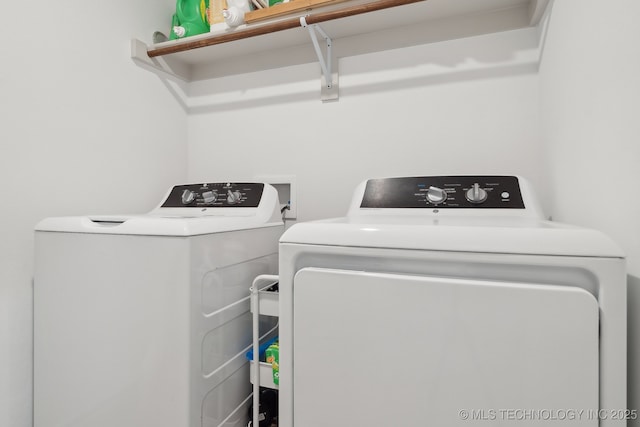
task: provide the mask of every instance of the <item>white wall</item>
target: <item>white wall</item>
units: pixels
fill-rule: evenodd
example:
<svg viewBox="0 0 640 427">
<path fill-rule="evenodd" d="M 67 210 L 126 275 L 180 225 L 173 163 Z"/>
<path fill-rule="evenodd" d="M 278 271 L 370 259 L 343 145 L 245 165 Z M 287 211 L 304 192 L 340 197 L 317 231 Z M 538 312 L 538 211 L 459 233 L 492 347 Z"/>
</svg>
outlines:
<svg viewBox="0 0 640 427">
<path fill-rule="evenodd" d="M 640 64 L 640 3 L 636 0 L 563 0 L 554 2 L 540 70 L 540 86 L 541 135 L 546 148 L 547 167 L 553 187 L 551 210 L 554 219 L 600 229 L 617 241 L 628 255 L 629 286 L 629 409 L 640 409 L 640 341 L 638 337 L 640 326 L 640 201 L 638 196 L 640 179 Z"/>
<path fill-rule="evenodd" d="M 171 183 L 188 180 L 249 179 L 257 175 L 297 175 L 299 221 L 345 214 L 353 186 L 367 177 L 415 174 L 470 173 L 516 173 L 529 177 L 542 197 L 543 205 L 555 219 L 602 229 L 620 243 L 629 255 L 630 296 L 640 302 L 639 200 L 634 197 L 640 177 L 640 121 L 635 117 L 640 109 L 640 59 L 638 55 L 640 4 L 635 0 L 563 0 L 555 3 L 539 76 L 536 35 L 534 30 L 518 30 L 345 58 L 340 61 L 341 100 L 333 104 L 319 103 L 319 70 L 316 63 L 216 79 L 193 85 L 194 90 L 206 89 L 211 102 L 188 119 L 159 79 L 135 66 L 129 58 L 129 37 L 136 36 L 148 41 L 153 30 L 166 29 L 175 1 L 113 1 L 94 5 L 84 2 L 44 3 L 27 19 L 5 19 L 3 30 L 12 37 L 0 46 L 0 177 L 4 187 L 0 231 L 0 426 L 21 427 L 31 426 L 31 318 L 32 228 L 39 219 L 53 215 L 149 211 Z M 638 408 L 639 369 L 632 364 L 631 408 Z M 26 17 L 22 4 L 5 4 L 4 17 Z M 634 343 L 629 360 L 639 360 L 640 352 Z M 640 323 L 638 314 L 630 310 L 631 325 Z M 593 199 L 609 203 L 602 209 L 592 203 Z"/>
<path fill-rule="evenodd" d="M 92 213 L 141 212 L 152 209 L 172 183 L 186 179 L 186 116 L 158 79 L 135 66 L 129 57 L 129 40 L 133 35 L 149 41 L 154 30 L 168 28 L 175 2 L 150 0 L 136 1 L 115 0 L 107 2 L 45 2 L 30 10 L 20 1 L 3 4 L 3 32 L 6 36 L 0 47 L 0 177 L 2 192 L 0 231 L 0 427 L 31 427 L 32 299 L 32 229 L 39 220 L 47 216 Z"/>
<path fill-rule="evenodd" d="M 535 30 L 527 29 L 474 37 L 340 59 L 340 102 L 321 104 L 319 95 L 320 81 L 318 64 L 310 64 L 217 79 L 202 84 L 198 90 L 211 92 L 212 107 L 189 117 L 189 176 L 196 181 L 214 176 L 220 179 L 249 179 L 258 175 L 296 175 L 298 190 L 298 221 L 344 215 L 356 184 L 367 178 L 400 175 L 487 173 L 521 174 L 527 176 L 540 188 L 546 187 L 541 148 L 538 143 L 537 39 Z"/>
</svg>

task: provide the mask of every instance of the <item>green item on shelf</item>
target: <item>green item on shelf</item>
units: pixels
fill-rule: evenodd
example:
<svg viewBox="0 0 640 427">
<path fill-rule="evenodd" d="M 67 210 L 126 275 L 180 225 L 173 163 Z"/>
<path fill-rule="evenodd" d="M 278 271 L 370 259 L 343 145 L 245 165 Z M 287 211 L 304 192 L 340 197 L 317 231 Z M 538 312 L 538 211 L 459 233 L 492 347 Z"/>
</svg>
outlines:
<svg viewBox="0 0 640 427">
<path fill-rule="evenodd" d="M 267 363 L 271 363 L 272 367 L 273 376 L 273 380 L 274 384 L 279 385 L 279 346 L 278 341 L 267 348 L 265 354 Z"/>
<path fill-rule="evenodd" d="M 177 0 L 176 7 L 176 12 L 172 18 L 172 26 L 170 36 L 170 40 L 187 37 L 208 32 L 210 31 L 210 26 L 208 16 L 209 0 Z"/>
</svg>

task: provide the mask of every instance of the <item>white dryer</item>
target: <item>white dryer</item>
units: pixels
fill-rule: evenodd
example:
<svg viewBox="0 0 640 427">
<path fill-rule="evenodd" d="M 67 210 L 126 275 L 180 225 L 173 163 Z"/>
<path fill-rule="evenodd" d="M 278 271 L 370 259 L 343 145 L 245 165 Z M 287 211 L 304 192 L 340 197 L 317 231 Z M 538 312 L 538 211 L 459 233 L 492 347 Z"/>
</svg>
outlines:
<svg viewBox="0 0 640 427">
<path fill-rule="evenodd" d="M 207 183 L 173 186 L 160 206 L 147 215 L 116 217 L 74 217 L 45 219 L 37 225 L 35 236 L 34 324 L 34 427 L 191 427 L 246 426 L 251 389 L 248 364 L 244 354 L 252 342 L 252 328 L 249 307 L 249 289 L 255 275 L 277 272 L 278 239 L 283 231 L 276 190 L 267 183 Z"/>
<path fill-rule="evenodd" d="M 348 427 L 514 425 L 625 426 L 626 390 L 626 278 L 623 252 L 601 232 L 545 221 L 528 184 L 515 176 L 436 176 L 372 179 L 357 187 L 347 217 L 299 224 L 286 231 L 280 241 L 280 427 Z"/>
</svg>

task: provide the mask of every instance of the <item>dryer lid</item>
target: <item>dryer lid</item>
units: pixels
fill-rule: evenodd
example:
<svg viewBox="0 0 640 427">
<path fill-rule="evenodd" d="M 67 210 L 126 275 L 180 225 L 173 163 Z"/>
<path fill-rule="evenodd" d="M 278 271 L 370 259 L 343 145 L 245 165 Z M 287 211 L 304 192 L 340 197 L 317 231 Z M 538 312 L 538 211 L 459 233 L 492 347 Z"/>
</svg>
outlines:
<svg viewBox="0 0 640 427">
<path fill-rule="evenodd" d="M 297 224 L 288 229 L 280 239 L 281 243 L 373 248 L 490 253 L 602 257 L 624 258 L 624 253 L 613 241 L 601 232 L 548 221 L 510 221 L 505 218 L 479 220 L 471 222 L 453 218 L 431 219 L 404 217 L 361 217 L 355 218 L 342 218 Z"/>
<path fill-rule="evenodd" d="M 340 246 L 444 251 L 605 257 L 624 257 L 623 252 L 612 240 L 600 232 L 544 220 L 544 215 L 527 180 L 517 176 L 484 176 L 439 176 L 374 179 L 363 182 L 356 188 L 347 216 L 343 218 L 297 224 L 290 228 L 281 238 L 281 243 L 295 243 Z"/>
</svg>

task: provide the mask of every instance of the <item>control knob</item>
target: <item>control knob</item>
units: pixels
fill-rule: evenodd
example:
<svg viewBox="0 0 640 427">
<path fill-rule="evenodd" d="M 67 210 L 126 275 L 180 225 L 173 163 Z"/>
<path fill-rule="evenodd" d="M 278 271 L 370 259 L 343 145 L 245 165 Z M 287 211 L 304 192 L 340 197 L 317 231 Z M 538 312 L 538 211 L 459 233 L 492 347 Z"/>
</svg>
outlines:
<svg viewBox="0 0 640 427">
<path fill-rule="evenodd" d="M 236 204 L 240 202 L 241 200 L 241 193 L 238 191 L 234 191 L 228 190 L 227 197 L 227 203 L 230 204 Z"/>
<path fill-rule="evenodd" d="M 472 187 L 467 190 L 466 194 L 466 198 L 470 203 L 478 204 L 482 203 L 486 200 L 488 196 L 487 191 L 480 187 L 478 183 L 474 183 Z"/>
<path fill-rule="evenodd" d="M 195 199 L 196 198 L 196 194 L 192 190 L 186 189 L 185 189 L 182 194 L 181 199 L 182 203 L 185 205 L 191 204 Z"/>
<path fill-rule="evenodd" d="M 218 196 L 216 192 L 212 191 L 210 191 L 202 193 L 204 203 L 212 203 L 216 201 Z"/>
<path fill-rule="evenodd" d="M 427 196 L 426 196 L 428 201 L 434 204 L 439 204 L 443 202 L 447 199 L 447 194 L 443 189 L 436 187 L 432 186 L 431 185 L 427 191 Z"/>
</svg>

